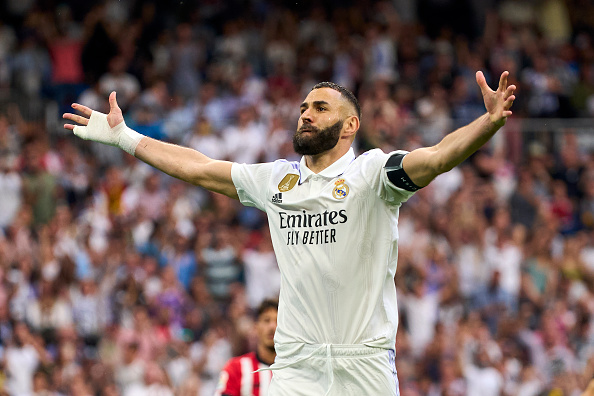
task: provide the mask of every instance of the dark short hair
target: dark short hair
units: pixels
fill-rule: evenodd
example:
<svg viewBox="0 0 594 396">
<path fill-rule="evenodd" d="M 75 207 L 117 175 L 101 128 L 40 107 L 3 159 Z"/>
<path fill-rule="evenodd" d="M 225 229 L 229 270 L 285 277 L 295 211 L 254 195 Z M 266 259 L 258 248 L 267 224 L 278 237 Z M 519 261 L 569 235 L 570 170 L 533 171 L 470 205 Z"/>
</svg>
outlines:
<svg viewBox="0 0 594 396">
<path fill-rule="evenodd" d="M 261 303 L 258 308 L 256 313 L 258 318 L 266 311 L 269 309 L 273 309 L 277 311 L 278 311 L 278 301 L 274 299 L 266 299 L 261 302 Z"/>
<path fill-rule="evenodd" d="M 351 91 L 344 87 L 335 83 L 331 82 L 320 82 L 313 86 L 312 91 L 316 89 L 325 88 L 329 88 L 334 90 L 340 92 L 343 97 L 353 105 L 356 110 L 358 118 L 361 119 L 361 110 L 360 105 L 356 97 Z"/>
</svg>

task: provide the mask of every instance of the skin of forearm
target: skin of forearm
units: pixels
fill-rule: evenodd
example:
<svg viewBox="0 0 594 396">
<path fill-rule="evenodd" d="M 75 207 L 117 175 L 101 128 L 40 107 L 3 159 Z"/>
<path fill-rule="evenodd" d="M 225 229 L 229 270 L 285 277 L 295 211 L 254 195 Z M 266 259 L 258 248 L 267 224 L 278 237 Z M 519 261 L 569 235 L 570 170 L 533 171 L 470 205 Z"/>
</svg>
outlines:
<svg viewBox="0 0 594 396">
<path fill-rule="evenodd" d="M 135 157 L 169 175 L 192 184 L 200 185 L 200 167 L 212 160 L 205 155 L 195 150 L 188 148 L 156 140 L 145 136 L 139 143 L 134 154 Z"/>
<path fill-rule="evenodd" d="M 418 186 L 423 187 L 427 185 L 437 176 L 450 170 L 461 163 L 488 141 L 503 124 L 503 122 L 493 122 L 487 113 L 469 124 L 447 135 L 435 146 L 416 149 L 404 157 L 402 164 L 406 172 L 413 182 Z"/>
<path fill-rule="evenodd" d="M 214 192 L 222 194 L 238 200 L 237 192 L 232 181 L 231 172 L 232 164 L 231 162 L 212 159 L 196 150 L 164 142 L 147 137 L 142 137 L 134 153 L 135 157 L 173 177 Z"/>
<path fill-rule="evenodd" d="M 460 164 L 481 147 L 500 129 L 504 122 L 495 123 L 490 119 L 490 115 L 487 113 L 465 126 L 445 136 L 435 147 L 436 152 L 435 161 L 435 169 L 438 175 L 448 171 Z"/>
</svg>

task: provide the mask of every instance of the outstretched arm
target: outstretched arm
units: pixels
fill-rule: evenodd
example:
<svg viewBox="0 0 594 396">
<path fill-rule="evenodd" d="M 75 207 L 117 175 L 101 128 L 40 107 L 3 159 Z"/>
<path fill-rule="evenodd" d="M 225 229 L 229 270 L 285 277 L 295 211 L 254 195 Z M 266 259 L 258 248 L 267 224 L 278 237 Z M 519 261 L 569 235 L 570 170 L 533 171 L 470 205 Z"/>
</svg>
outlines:
<svg viewBox="0 0 594 396">
<path fill-rule="evenodd" d="M 507 78 L 510 73 L 506 71 L 502 73 L 497 91 L 491 90 L 487 84 L 483 73 L 478 71 L 475 76 L 482 93 L 487 113 L 477 119 L 471 123 L 447 135 L 435 146 L 416 149 L 405 156 L 402 162 L 402 166 L 408 176 L 417 186 L 422 187 L 427 185 L 438 175 L 450 170 L 461 163 L 482 146 L 504 125 L 506 120 L 512 113 L 510 109 L 514 100 L 515 85 L 507 86 Z"/>
<path fill-rule="evenodd" d="M 237 193 L 231 177 L 231 162 L 215 160 L 195 150 L 156 140 L 139 134 L 125 125 L 122 113 L 116 101 L 116 93 L 112 92 L 109 97 L 110 111 L 108 115 L 94 111 L 87 107 L 76 103 L 71 106 L 83 115 L 67 113 L 62 117 L 82 125 L 64 124 L 66 129 L 73 130 L 74 134 L 86 140 L 91 140 L 118 147 L 133 155 L 150 165 L 172 176 L 192 184 L 200 186 L 212 191 L 237 199 Z"/>
</svg>

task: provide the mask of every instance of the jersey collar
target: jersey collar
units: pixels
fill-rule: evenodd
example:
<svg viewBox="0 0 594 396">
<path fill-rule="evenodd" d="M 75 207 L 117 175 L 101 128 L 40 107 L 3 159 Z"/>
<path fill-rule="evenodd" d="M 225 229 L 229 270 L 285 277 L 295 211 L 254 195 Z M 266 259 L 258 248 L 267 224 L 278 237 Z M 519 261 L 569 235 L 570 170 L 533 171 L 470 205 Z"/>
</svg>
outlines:
<svg viewBox="0 0 594 396">
<path fill-rule="evenodd" d="M 328 167 L 316 175 L 331 179 L 338 176 L 344 173 L 349 164 L 355 159 L 355 155 L 352 146 L 344 155 Z M 316 174 L 312 171 L 306 166 L 305 156 L 302 156 L 300 163 L 300 177 L 299 184 L 304 182 Z"/>
</svg>

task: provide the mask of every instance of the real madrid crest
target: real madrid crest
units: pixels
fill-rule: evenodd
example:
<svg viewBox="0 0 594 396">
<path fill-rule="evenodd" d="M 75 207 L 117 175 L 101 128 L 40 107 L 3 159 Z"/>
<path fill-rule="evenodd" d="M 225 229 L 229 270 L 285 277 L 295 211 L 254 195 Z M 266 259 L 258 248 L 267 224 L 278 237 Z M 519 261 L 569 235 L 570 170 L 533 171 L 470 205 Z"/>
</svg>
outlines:
<svg viewBox="0 0 594 396">
<path fill-rule="evenodd" d="M 347 196 L 349 192 L 349 188 L 344 179 L 341 178 L 335 182 L 335 186 L 332 193 L 334 198 L 338 200 L 342 200 L 343 199 Z"/>
<path fill-rule="evenodd" d="M 286 192 L 292 189 L 296 184 L 299 179 L 299 175 L 295 174 L 287 174 L 281 181 L 278 186 L 278 190 L 281 192 Z"/>
</svg>

